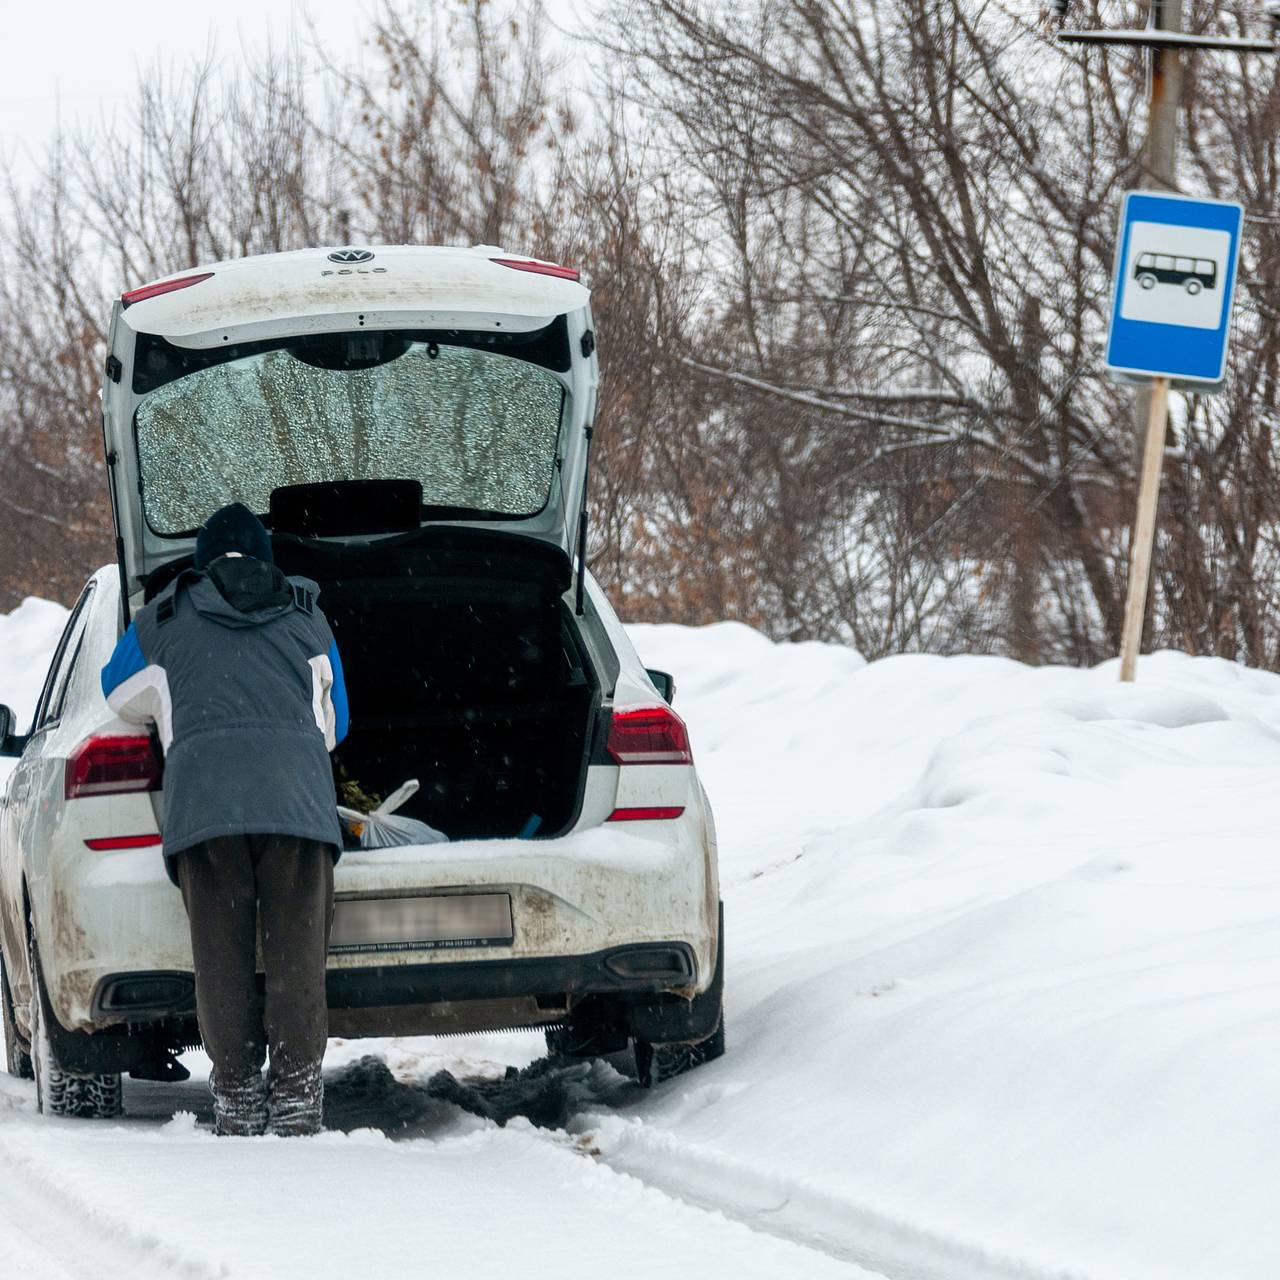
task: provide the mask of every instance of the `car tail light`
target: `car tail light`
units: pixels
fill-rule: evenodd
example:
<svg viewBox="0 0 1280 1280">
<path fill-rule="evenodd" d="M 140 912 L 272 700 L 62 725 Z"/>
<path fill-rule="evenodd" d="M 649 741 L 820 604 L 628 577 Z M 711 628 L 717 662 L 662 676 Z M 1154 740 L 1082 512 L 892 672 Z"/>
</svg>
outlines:
<svg viewBox="0 0 1280 1280">
<path fill-rule="evenodd" d="M 644 807 L 618 808 L 612 811 L 605 821 L 631 821 L 668 820 L 680 817 L 684 812 L 684 806 L 650 806 Z"/>
<path fill-rule="evenodd" d="M 490 260 L 499 265 L 522 271 L 540 274 L 576 281 L 580 279 L 580 273 L 578 269 L 540 261 L 502 258 L 494 258 Z"/>
<path fill-rule="evenodd" d="M 72 799 L 96 795 L 144 792 L 159 789 L 162 771 L 152 740 L 149 736 L 104 735 L 91 737 L 79 745 L 67 759 L 65 771 L 65 799 Z"/>
<path fill-rule="evenodd" d="M 162 842 L 162 836 L 157 833 L 91 838 L 86 838 L 84 842 L 87 847 L 96 851 L 108 851 L 159 846 Z"/>
<path fill-rule="evenodd" d="M 174 291 L 187 288 L 213 277 L 213 272 L 207 272 L 142 286 L 122 293 L 121 298 L 123 307 Z"/>
<path fill-rule="evenodd" d="M 608 754 L 620 765 L 671 764 L 684 765 L 693 764 L 686 725 L 669 707 L 663 706 L 614 711 L 606 743 Z"/>
</svg>

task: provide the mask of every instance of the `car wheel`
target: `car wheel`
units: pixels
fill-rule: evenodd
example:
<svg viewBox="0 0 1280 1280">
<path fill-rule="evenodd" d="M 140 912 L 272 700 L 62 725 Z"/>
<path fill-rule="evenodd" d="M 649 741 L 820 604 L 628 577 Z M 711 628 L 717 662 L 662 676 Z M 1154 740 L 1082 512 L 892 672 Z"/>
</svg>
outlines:
<svg viewBox="0 0 1280 1280">
<path fill-rule="evenodd" d="M 1148 290 L 1153 289 L 1157 282 L 1155 276 L 1149 273 L 1144 273 L 1138 276 L 1138 283 L 1143 290 Z"/>
<path fill-rule="evenodd" d="M 42 1114 L 65 1117 L 111 1119 L 122 1114 L 122 1079 L 120 1073 L 73 1074 L 61 1068 L 49 1037 L 46 1016 L 49 1004 L 33 934 L 30 944 L 30 963 L 32 979 L 31 1018 L 31 1056 L 36 1084 L 38 1109 Z"/>
<path fill-rule="evenodd" d="M 680 1075 L 724 1055 L 725 1051 L 725 1032 L 722 1012 L 714 1032 L 704 1040 L 692 1043 L 652 1044 L 638 1039 L 635 1044 L 635 1060 L 637 1079 L 643 1087 L 648 1088 Z"/>
<path fill-rule="evenodd" d="M 1201 283 L 1197 280 L 1192 279 L 1186 281 L 1185 286 L 1186 292 L 1192 296 L 1198 295 L 1201 291 L 1202 287 Z"/>
<path fill-rule="evenodd" d="M 31 1056 L 19 1038 L 14 1013 L 13 999 L 2 957 L 0 957 L 0 1015 L 2 1019 L 7 1071 L 11 1076 L 28 1079 L 33 1078 L 34 1070 Z"/>
</svg>

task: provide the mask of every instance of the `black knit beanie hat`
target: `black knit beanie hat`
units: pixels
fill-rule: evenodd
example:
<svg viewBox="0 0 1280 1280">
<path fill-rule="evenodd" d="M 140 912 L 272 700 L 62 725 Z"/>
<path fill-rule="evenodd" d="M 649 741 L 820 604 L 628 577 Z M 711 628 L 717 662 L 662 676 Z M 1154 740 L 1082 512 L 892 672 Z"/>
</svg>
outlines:
<svg viewBox="0 0 1280 1280">
<path fill-rule="evenodd" d="M 195 568 L 205 570 L 213 561 L 230 552 L 236 552 L 273 564 L 273 553 L 269 533 L 260 519 L 244 505 L 237 502 L 223 507 L 210 516 L 198 532 L 194 560 Z"/>
</svg>

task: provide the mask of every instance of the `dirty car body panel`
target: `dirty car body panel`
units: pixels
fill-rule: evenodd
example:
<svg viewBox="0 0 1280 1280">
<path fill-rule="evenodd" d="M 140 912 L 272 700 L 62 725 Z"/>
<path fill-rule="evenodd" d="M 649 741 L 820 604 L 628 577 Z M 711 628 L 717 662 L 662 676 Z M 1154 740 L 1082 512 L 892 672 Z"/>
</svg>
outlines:
<svg viewBox="0 0 1280 1280">
<path fill-rule="evenodd" d="M 597 379 L 588 290 L 578 281 L 505 264 L 502 251 L 374 247 L 357 271 L 323 248 L 202 268 L 197 281 L 114 308 L 103 423 L 121 561 L 94 574 L 69 622 L 22 756 L 9 778 L 0 812 L 0 941 L 20 1035 L 30 1035 L 29 937 L 37 943 L 57 1049 L 68 1070 L 131 1070 L 196 1039 L 189 934 L 180 894 L 167 877 L 157 842 L 163 819 L 163 786 L 122 787 L 83 763 L 101 741 L 138 735 L 107 708 L 97 677 L 130 613 L 189 561 L 198 523 L 224 501 L 247 499 L 270 523 L 278 562 L 316 577 L 343 653 L 352 699 L 351 751 L 337 762 L 385 794 L 407 775 L 421 779 L 419 816 L 449 833 L 448 844 L 345 851 L 335 871 L 340 927 L 328 962 L 332 1033 L 354 1037 L 564 1023 L 586 1001 L 648 1035 L 714 989 L 720 937 L 714 822 L 679 723 L 654 686 L 602 592 L 576 559 Z M 297 382 L 311 399 L 330 397 L 326 429 L 352 436 L 328 471 L 294 442 L 263 460 L 221 424 L 255 414 L 279 437 L 306 422 L 274 407 Z M 421 510 L 392 528 L 339 528 L 353 509 L 377 512 L 383 482 L 399 504 L 406 480 L 422 486 Z M 526 441 L 555 452 L 529 460 L 525 490 L 491 484 L 485 467 L 519 470 Z M 439 437 L 449 454 L 397 456 L 398 440 Z M 485 405 L 528 405 L 489 431 Z M 359 422 L 350 432 L 332 408 L 346 396 Z M 493 498 L 496 509 L 468 510 L 471 493 Z M 398 413 L 400 435 L 373 437 Z M 499 921 L 468 933 L 467 919 Z M 426 386 L 427 408 L 409 402 Z"/>
</svg>

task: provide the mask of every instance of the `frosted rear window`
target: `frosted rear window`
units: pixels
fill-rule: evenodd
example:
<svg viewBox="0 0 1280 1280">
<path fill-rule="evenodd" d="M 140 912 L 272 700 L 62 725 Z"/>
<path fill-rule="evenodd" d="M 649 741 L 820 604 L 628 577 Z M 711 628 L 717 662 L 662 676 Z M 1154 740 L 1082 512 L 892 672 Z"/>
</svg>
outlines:
<svg viewBox="0 0 1280 1280">
<path fill-rule="evenodd" d="M 410 342 L 402 356 L 367 369 L 333 369 L 309 363 L 284 350 L 264 352 L 197 371 L 157 388 L 138 405 L 135 420 L 145 517 L 154 532 L 172 535 L 194 530 L 216 509 L 234 500 L 266 514 L 273 488 L 340 479 L 416 479 L 422 483 L 424 504 L 465 509 L 493 516 L 529 516 L 543 509 L 550 496 L 564 396 L 561 382 L 547 370 L 522 360 L 471 348 Z"/>
</svg>

